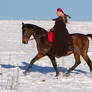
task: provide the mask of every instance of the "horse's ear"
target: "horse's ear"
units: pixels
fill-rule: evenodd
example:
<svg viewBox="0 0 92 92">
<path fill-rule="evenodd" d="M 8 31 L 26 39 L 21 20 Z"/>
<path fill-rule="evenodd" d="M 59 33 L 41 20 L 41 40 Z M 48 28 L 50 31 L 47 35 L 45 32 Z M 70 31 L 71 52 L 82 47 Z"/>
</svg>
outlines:
<svg viewBox="0 0 92 92">
<path fill-rule="evenodd" d="M 22 26 L 24 26 L 24 23 L 22 21 Z"/>
</svg>

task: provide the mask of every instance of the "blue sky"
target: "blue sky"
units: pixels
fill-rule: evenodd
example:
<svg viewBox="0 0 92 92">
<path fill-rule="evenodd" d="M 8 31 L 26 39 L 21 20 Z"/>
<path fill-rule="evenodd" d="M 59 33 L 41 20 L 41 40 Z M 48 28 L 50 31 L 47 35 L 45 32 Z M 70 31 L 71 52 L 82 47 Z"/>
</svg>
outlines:
<svg viewBox="0 0 92 92">
<path fill-rule="evenodd" d="M 75 21 L 92 21 L 92 0 L 0 0 L 0 19 L 3 20 L 9 19 L 14 20 L 12 19 L 21 20 L 50 20 L 56 17 L 57 17 L 56 14 L 56 9 L 58 8 L 62 8 L 64 12 L 72 17 L 70 20 Z"/>
</svg>

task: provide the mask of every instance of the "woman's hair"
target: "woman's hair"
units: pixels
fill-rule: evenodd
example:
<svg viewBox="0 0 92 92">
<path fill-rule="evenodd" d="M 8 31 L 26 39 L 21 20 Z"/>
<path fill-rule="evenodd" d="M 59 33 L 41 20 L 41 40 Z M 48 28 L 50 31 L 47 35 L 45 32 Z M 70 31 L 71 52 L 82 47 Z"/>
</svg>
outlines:
<svg viewBox="0 0 92 92">
<path fill-rule="evenodd" d="M 71 18 L 71 16 L 67 15 L 66 15 L 70 20 Z"/>
</svg>

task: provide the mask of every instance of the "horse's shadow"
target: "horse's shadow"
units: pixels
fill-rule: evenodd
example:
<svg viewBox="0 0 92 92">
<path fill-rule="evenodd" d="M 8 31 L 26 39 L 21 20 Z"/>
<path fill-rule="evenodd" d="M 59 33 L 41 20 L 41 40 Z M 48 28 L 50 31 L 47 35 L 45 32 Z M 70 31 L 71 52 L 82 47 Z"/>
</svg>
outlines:
<svg viewBox="0 0 92 92">
<path fill-rule="evenodd" d="M 31 71 L 32 72 L 39 72 L 43 74 L 46 74 L 50 72 L 55 72 L 54 68 L 52 67 L 45 66 L 47 67 L 43 66 L 41 66 L 34 64 L 33 64 Z M 25 70 L 25 73 L 27 69 L 29 65 L 29 64 L 25 62 L 23 62 L 21 63 L 25 65 L 23 66 L 19 66 L 20 69 Z M 66 68 L 62 67 L 58 67 L 59 71 L 67 72 L 66 71 L 68 70 Z"/>
<path fill-rule="evenodd" d="M 34 64 L 33 64 L 32 68 L 30 72 L 39 72 L 43 74 L 46 74 L 50 72 L 55 72 L 54 68 L 52 67 L 45 66 L 47 67 L 45 67 Z M 7 69 L 19 67 L 21 70 L 24 70 L 24 75 L 29 65 L 29 63 L 23 62 L 21 63 L 24 64 L 20 66 L 16 66 L 9 64 L 0 64 L 1 67 Z M 72 73 L 79 74 L 83 73 L 81 74 L 87 74 L 87 72 L 79 69 L 75 69 Z M 65 73 L 67 72 L 67 68 L 63 67 L 58 67 L 59 71 Z"/>
</svg>

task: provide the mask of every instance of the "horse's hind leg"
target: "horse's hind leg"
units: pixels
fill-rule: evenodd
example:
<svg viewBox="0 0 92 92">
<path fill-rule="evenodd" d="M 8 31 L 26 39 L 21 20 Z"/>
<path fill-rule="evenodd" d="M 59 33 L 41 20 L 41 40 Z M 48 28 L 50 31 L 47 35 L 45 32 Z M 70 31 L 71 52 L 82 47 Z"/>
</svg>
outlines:
<svg viewBox="0 0 92 92">
<path fill-rule="evenodd" d="M 69 76 L 70 73 L 81 63 L 80 58 L 80 54 L 76 53 L 74 53 L 75 60 L 75 64 L 70 68 L 66 74 L 66 76 Z"/>
<path fill-rule="evenodd" d="M 88 56 L 86 51 L 85 53 L 82 53 L 82 56 L 88 65 L 90 70 L 91 72 L 92 70 L 92 62 Z"/>
<path fill-rule="evenodd" d="M 47 56 L 50 58 L 50 59 L 54 68 L 56 72 L 56 76 L 60 75 L 59 74 L 59 71 L 57 67 L 57 63 L 56 62 L 55 57 L 54 57 L 50 55 Z"/>
<path fill-rule="evenodd" d="M 26 74 L 29 74 L 33 64 L 39 59 L 43 57 L 44 55 L 41 54 L 37 54 L 31 61 L 29 66 L 26 72 Z"/>
</svg>

